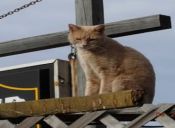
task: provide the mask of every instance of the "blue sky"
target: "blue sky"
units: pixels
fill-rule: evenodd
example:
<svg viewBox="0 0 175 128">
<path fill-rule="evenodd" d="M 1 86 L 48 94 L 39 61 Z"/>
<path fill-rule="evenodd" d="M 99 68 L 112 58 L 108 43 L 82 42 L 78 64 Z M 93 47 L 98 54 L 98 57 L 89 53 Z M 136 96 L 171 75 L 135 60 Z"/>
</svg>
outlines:
<svg viewBox="0 0 175 128">
<path fill-rule="evenodd" d="M 157 14 L 162 14 L 171 16 L 172 22 L 172 29 L 165 30 L 134 35 L 117 38 L 116 39 L 124 45 L 130 46 L 138 50 L 148 57 L 152 63 L 154 67 L 156 74 L 156 93 L 154 103 L 175 103 L 175 86 L 174 82 L 175 72 L 175 56 L 174 58 L 175 50 L 175 34 L 174 30 L 175 20 L 175 1 L 173 0 L 120 0 L 104 0 L 105 21 L 106 23 L 116 21 L 134 18 L 147 16 Z M 39 3 L 20 12 L 1 20 L 0 21 L 0 42 L 18 39 L 39 35 L 57 32 L 67 30 L 67 24 L 71 23 L 75 23 L 75 13 L 74 0 L 66 0 L 62 1 L 54 0 L 44 0 L 40 3 Z M 29 53 L 0 58 L 0 67 L 4 67 L 14 65 L 26 63 L 57 58 L 63 59 L 67 59 L 67 56 L 70 51 L 69 47 L 65 47 L 61 48 L 57 48 Z M 5 13 L 31 1 L 32 0 L 25 0 L 21 1 L 15 0 L 2 0 L 0 6 L 0 14 Z"/>
</svg>

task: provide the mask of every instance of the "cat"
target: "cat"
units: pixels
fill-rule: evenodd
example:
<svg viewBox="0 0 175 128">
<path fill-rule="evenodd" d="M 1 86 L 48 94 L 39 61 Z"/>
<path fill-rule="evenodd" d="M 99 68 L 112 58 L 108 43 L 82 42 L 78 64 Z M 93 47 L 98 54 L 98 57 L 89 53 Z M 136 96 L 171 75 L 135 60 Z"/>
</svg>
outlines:
<svg viewBox="0 0 175 128">
<path fill-rule="evenodd" d="M 134 49 L 123 45 L 116 41 L 106 36 L 104 32 L 105 30 L 105 26 L 101 24 L 102 25 L 86 26 L 80 26 L 72 24 L 69 24 L 69 30 L 68 39 L 73 46 L 77 49 L 77 55 L 79 59 L 82 68 L 85 74 L 86 81 L 85 94 L 86 96 L 105 93 L 114 92 L 125 90 L 143 90 L 144 92 L 143 103 L 152 103 L 154 97 L 155 91 L 155 75 L 154 70 L 151 64 L 147 58 L 142 54 Z"/>
</svg>

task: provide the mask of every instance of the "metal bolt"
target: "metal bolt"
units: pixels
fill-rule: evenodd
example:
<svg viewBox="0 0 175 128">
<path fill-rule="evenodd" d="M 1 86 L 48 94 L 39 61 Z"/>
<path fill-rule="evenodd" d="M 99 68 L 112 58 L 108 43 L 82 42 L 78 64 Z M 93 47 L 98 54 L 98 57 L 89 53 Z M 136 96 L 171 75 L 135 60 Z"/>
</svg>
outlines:
<svg viewBox="0 0 175 128">
<path fill-rule="evenodd" d="M 60 83 L 63 84 L 64 84 L 64 79 L 60 79 Z"/>
</svg>

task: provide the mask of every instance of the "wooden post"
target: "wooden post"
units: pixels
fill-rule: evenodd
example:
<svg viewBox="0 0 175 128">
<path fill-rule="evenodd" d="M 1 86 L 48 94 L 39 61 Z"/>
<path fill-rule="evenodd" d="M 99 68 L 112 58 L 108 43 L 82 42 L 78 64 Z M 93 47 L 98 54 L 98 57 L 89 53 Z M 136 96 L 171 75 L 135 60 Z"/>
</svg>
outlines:
<svg viewBox="0 0 175 128">
<path fill-rule="evenodd" d="M 76 24 L 79 25 L 89 25 L 104 24 L 104 19 L 103 4 L 103 0 L 75 0 L 76 16 Z M 78 95 L 82 96 L 83 94 L 84 96 L 85 84 L 85 79 L 84 72 L 83 72 L 81 67 L 78 63 Z"/>
<path fill-rule="evenodd" d="M 89 25 L 104 24 L 104 17 L 103 4 L 103 0 L 75 0 L 76 14 L 76 24 L 79 25 Z"/>
<path fill-rule="evenodd" d="M 75 0 L 76 4 L 75 2 L 76 14 L 76 24 L 79 25 L 89 25 L 104 24 L 104 19 L 103 4 L 103 0 Z M 84 73 L 79 63 L 78 64 L 78 69 L 77 67 L 78 71 L 77 70 L 78 74 L 78 95 L 82 96 L 83 94 L 84 96 L 85 88 L 85 82 L 86 82 Z"/>
</svg>

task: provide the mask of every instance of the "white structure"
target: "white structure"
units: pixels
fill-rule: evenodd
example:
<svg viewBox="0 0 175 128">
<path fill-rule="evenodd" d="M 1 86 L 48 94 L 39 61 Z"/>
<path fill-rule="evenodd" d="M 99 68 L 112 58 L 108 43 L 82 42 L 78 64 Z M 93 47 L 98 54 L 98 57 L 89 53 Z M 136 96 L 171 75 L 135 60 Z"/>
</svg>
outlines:
<svg viewBox="0 0 175 128">
<path fill-rule="evenodd" d="M 19 96 L 15 96 L 13 97 L 9 97 L 5 98 L 5 103 L 19 102 L 23 102 L 27 100 L 23 99 L 22 100 Z"/>
</svg>

